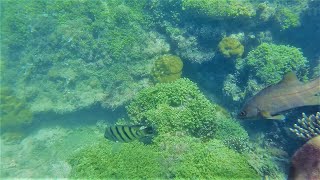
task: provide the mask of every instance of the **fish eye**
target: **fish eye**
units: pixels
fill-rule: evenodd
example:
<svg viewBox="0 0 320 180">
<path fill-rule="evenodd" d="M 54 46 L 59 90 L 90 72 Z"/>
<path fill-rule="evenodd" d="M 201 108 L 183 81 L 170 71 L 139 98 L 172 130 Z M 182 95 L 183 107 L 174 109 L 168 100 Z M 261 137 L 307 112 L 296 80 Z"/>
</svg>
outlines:
<svg viewBox="0 0 320 180">
<path fill-rule="evenodd" d="M 241 111 L 239 115 L 242 116 L 246 116 L 247 113 L 245 111 Z"/>
</svg>

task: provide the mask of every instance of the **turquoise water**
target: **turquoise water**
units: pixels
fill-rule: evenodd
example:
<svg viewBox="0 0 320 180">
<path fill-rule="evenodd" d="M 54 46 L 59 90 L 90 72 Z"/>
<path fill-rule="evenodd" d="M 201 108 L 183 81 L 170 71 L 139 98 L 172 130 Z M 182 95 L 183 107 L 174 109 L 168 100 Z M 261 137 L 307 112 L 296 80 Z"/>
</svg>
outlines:
<svg viewBox="0 0 320 180">
<path fill-rule="evenodd" d="M 285 115 L 286 119 L 281 121 L 264 119 L 260 116 L 252 120 L 240 120 L 237 116 L 245 102 L 266 87 L 278 83 L 288 72 L 294 72 L 301 83 L 308 83 L 320 75 L 320 51 L 318 47 L 320 40 L 320 0 L 176 0 L 54 0 L 50 1 L 34 0 L 5 0 L 0 2 L 1 10 L 1 50 L 0 69 L 1 75 L 0 122 L 1 178 L 72 178 L 131 179 L 287 179 L 292 156 L 309 138 L 301 138 L 291 131 L 299 121 L 303 112 L 308 116 L 320 111 L 320 99 L 318 105 L 293 108 L 279 113 Z M 104 137 L 106 127 L 116 127 L 116 125 L 132 126 L 140 125 L 153 127 L 156 131 L 152 136 L 125 143 L 110 141 Z M 308 118 L 317 126 L 315 118 Z M 317 136 L 307 131 L 311 136 Z"/>
</svg>

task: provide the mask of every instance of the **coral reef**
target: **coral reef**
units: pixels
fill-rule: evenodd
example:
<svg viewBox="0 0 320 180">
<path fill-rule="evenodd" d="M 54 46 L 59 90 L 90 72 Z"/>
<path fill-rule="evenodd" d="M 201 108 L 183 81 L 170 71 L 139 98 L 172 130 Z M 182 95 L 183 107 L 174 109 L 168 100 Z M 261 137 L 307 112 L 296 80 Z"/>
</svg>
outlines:
<svg viewBox="0 0 320 180">
<path fill-rule="evenodd" d="M 249 139 L 242 137 L 234 137 L 227 139 L 223 141 L 223 145 L 224 144 L 229 148 L 234 150 L 239 153 L 248 153 L 250 150 Z"/>
<path fill-rule="evenodd" d="M 139 92 L 137 95 L 127 107 L 127 110 L 130 120 L 136 123 L 146 123 L 154 125 L 159 133 L 163 133 L 181 131 L 189 133 L 197 137 L 214 137 L 218 139 L 224 139 L 235 136 L 242 137 L 247 137 L 246 131 L 241 127 L 239 123 L 233 120 L 228 113 L 223 108 L 216 104 L 211 104 L 199 90 L 195 84 L 186 78 L 182 78 L 171 83 L 159 84 L 145 89 Z"/>
<path fill-rule="evenodd" d="M 31 123 L 33 119 L 33 113 L 31 112 L 25 99 L 21 99 L 17 97 L 13 94 L 12 89 L 10 89 L 6 87 L 1 87 L 0 90 L 0 115 L 1 113 L 0 127 L 1 129 L 6 128 L 14 128 L 22 126 Z"/>
<path fill-rule="evenodd" d="M 183 0 L 182 2 L 182 6 L 183 10 L 188 11 L 197 16 L 203 16 L 208 18 L 217 20 L 235 18 L 242 18 L 246 17 L 247 18 L 255 16 L 255 12 L 254 8 L 250 2 L 246 0 L 241 2 L 234 0 L 226 1 L 228 0 Z"/>
<path fill-rule="evenodd" d="M 188 136 L 182 133 L 177 134 L 163 134 L 156 137 L 153 144 L 147 146 L 137 142 L 123 144 L 100 141 L 91 146 L 82 148 L 73 155 L 69 160 L 73 168 L 71 173 L 71 177 L 101 178 L 128 178 L 132 179 L 141 178 L 189 178 L 187 177 L 216 179 L 223 178 L 258 178 L 259 176 L 247 162 L 247 157 L 236 152 L 224 146 L 222 142 L 218 140 L 211 140 L 203 143 L 200 139 Z M 220 165 L 223 161 L 223 166 Z"/>
<path fill-rule="evenodd" d="M 275 20 L 279 25 L 282 30 L 287 29 L 292 27 L 296 27 L 300 25 L 300 19 L 299 14 L 297 14 L 290 9 L 291 8 L 284 7 L 283 8 L 279 8 L 275 13 Z"/>
<path fill-rule="evenodd" d="M 164 163 L 165 163 L 164 167 L 167 167 L 168 178 L 186 178 L 215 179 L 229 179 L 236 178 L 234 179 L 259 178 L 258 174 L 248 165 L 246 156 L 237 153 L 223 145 L 221 141 L 214 139 L 207 142 L 201 142 L 200 139 L 183 135 L 163 134 L 165 135 L 160 136 L 155 139 L 155 143 L 160 149 L 165 159 Z"/>
<path fill-rule="evenodd" d="M 218 46 L 220 53 L 222 53 L 225 58 L 229 58 L 233 57 L 240 58 L 242 55 L 244 51 L 244 47 L 240 42 L 240 41 L 234 38 L 230 37 L 226 37 L 222 39 L 218 45 Z"/>
<path fill-rule="evenodd" d="M 268 177 L 272 179 L 284 179 L 285 177 L 286 176 L 281 168 L 287 165 L 288 165 L 288 154 L 275 142 L 270 139 L 267 138 L 264 133 L 261 132 L 251 137 L 252 141 L 245 146 L 250 151 L 244 151 L 243 154 L 245 154 L 248 158 L 248 162 L 250 166 L 254 168 L 259 175 L 263 177 Z"/>
<path fill-rule="evenodd" d="M 167 33 L 174 45 L 179 47 L 175 49 L 175 53 L 179 55 L 182 58 L 190 61 L 194 63 L 198 63 L 200 64 L 204 62 L 212 60 L 215 56 L 215 51 L 209 48 L 202 47 L 197 36 L 191 35 L 187 32 L 187 30 L 176 27 L 169 22 L 165 21 L 162 25 L 165 29 L 166 34 Z"/>
<path fill-rule="evenodd" d="M 116 108 L 131 99 L 133 95 L 142 88 L 151 84 L 148 79 L 154 57 L 168 52 L 170 47 L 164 38 L 157 31 L 152 33 L 149 16 L 143 11 L 146 1 L 139 1 L 123 3 L 117 0 L 107 1 L 87 1 L 57 2 L 51 1 L 44 2 L 36 0 L 32 2 L 21 0 L 17 6 L 7 1 L 3 4 L 4 8 L 2 26 L 2 37 L 5 37 L 2 46 L 7 48 L 4 55 L 10 66 L 15 67 L 12 75 L 16 79 L 14 83 L 19 97 L 24 97 L 29 100 L 32 112 L 44 112 L 53 111 L 59 113 L 71 112 L 99 103 L 108 108 Z M 24 11 L 24 16 L 18 13 Z"/>
<path fill-rule="evenodd" d="M 307 70 L 307 60 L 303 55 L 300 49 L 291 46 L 283 45 L 278 45 L 267 43 L 263 43 L 253 50 L 249 52 L 248 56 L 246 58 L 246 63 L 250 68 L 254 70 L 253 76 L 259 80 L 267 85 L 275 83 L 281 80 L 283 75 L 288 72 L 292 71 L 296 71 L 299 78 L 306 80 Z"/>
<path fill-rule="evenodd" d="M 316 136 L 320 135 L 320 112 L 317 112 L 316 115 L 313 115 L 313 114 L 308 117 L 305 113 L 302 113 L 302 119 L 298 119 L 298 124 L 294 124 L 294 126 L 293 128 L 289 128 L 289 130 L 295 134 L 296 136 L 305 140 L 308 140 Z"/>
<path fill-rule="evenodd" d="M 120 142 L 116 144 L 105 140 L 100 140 L 100 141 L 75 153 L 69 160 L 72 167 L 71 177 L 76 178 L 109 178 L 124 179 L 159 178 L 163 172 L 162 167 L 160 163 L 161 157 L 154 146 L 147 146 L 139 142 L 125 143 L 121 144 Z"/>
<path fill-rule="evenodd" d="M 154 66 L 152 70 L 151 74 L 154 78 L 155 82 L 163 83 L 167 82 L 171 82 L 176 80 L 180 78 L 182 73 L 183 63 L 181 59 L 177 56 L 171 55 L 164 55 L 156 59 Z"/>
<path fill-rule="evenodd" d="M 43 123 L 48 118 L 48 114 L 45 119 L 40 119 L 43 121 L 38 124 L 43 124 L 45 127 L 36 128 L 30 133 L 25 132 L 24 138 L 19 141 L 12 141 L 10 142 L 6 141 L 9 135 L 6 137 L 1 133 L 0 140 L 1 151 L 0 155 L 1 161 L 1 167 L 0 176 L 7 178 L 67 178 L 70 176 L 71 166 L 66 160 L 79 148 L 90 145 L 95 141 L 103 138 L 97 128 L 90 126 L 79 126 L 79 124 L 74 123 L 75 126 L 71 128 L 62 127 L 56 124 L 52 125 L 48 125 L 48 121 Z M 73 119 L 73 122 L 79 122 L 79 117 L 77 116 L 70 117 L 64 116 L 62 123 L 67 119 Z"/>
<path fill-rule="evenodd" d="M 16 2 L 3 0 L 0 7 L 1 41 L 0 74 L 1 91 L 0 104 L 0 128 L 11 130 L 0 134 L 1 155 L 0 176 L 6 178 L 68 178 L 71 172 L 71 178 L 158 179 L 256 179 L 267 176 L 273 179 L 281 179 L 282 166 L 287 160 L 285 149 L 276 143 L 272 146 L 258 142 L 256 137 L 252 142 L 245 130 L 221 104 L 230 109 L 237 109 L 240 102 L 265 87 L 279 81 L 286 72 L 295 71 L 301 80 L 308 80 L 308 62 L 313 69 L 312 77 L 318 76 L 320 67 L 312 65 L 320 55 L 315 45 L 319 42 L 319 1 L 311 0 L 104 0 L 45 1 L 41 0 L 20 0 Z M 112 143 L 104 139 L 102 133 L 106 124 L 111 125 L 119 116 L 123 117 L 115 124 L 143 124 L 155 126 L 157 133 L 148 145 L 136 142 L 126 144 Z M 320 172 L 310 168 L 310 163 L 319 166 L 318 147 L 311 140 L 301 151 L 304 155 L 294 155 L 293 166 L 309 174 Z M 301 138 L 308 139 L 314 136 L 318 139 L 320 131 L 319 113 L 308 117 L 304 114 L 291 131 Z M 73 113 L 77 116 L 72 123 L 78 128 L 49 127 L 59 121 L 37 118 L 54 114 L 66 123 L 65 117 Z M 105 109 L 115 110 L 115 117 L 107 112 L 108 120 L 97 123 L 98 128 L 89 128 L 79 122 L 92 123 L 92 115 Z M 95 109 L 83 120 L 79 111 Z M 10 131 L 19 127 L 25 131 Z M 46 128 L 37 129 L 41 122 Z M 181 78 L 183 68 L 183 75 L 193 80 Z M 23 128 L 30 127 L 30 134 Z M 32 126 L 23 126 L 32 122 Z"/>
<path fill-rule="evenodd" d="M 293 71 L 297 74 L 298 78 L 305 82 L 308 78 L 307 76 L 309 68 L 307 63 L 307 59 L 303 55 L 300 49 L 291 46 L 283 45 L 277 45 L 270 43 L 263 43 L 257 47 L 249 52 L 247 56 L 243 59 L 238 59 L 236 62 L 236 72 L 233 74 L 227 76 L 224 82 L 224 94 L 234 100 L 240 101 L 247 97 L 251 96 L 267 86 L 276 83 L 280 81 L 285 73 Z"/>
</svg>

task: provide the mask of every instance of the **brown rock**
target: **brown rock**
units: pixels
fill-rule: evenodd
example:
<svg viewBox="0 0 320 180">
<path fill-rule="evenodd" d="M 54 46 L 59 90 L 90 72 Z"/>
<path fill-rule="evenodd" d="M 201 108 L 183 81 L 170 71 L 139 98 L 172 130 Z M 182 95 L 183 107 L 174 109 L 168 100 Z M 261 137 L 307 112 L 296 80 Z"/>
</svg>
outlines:
<svg viewBox="0 0 320 180">
<path fill-rule="evenodd" d="M 296 151 L 292 158 L 290 170 L 288 180 L 320 180 L 320 135 L 317 136 L 311 139 L 299 149 Z"/>
</svg>

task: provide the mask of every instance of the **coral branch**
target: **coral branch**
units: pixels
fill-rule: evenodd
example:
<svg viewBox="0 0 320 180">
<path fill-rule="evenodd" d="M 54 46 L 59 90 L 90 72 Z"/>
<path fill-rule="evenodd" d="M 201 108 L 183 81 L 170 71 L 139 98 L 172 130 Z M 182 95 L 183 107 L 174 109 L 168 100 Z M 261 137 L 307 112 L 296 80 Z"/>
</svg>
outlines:
<svg viewBox="0 0 320 180">
<path fill-rule="evenodd" d="M 290 128 L 290 132 L 291 131 L 297 135 L 300 138 L 307 140 L 320 134 L 320 112 L 317 112 L 316 115 L 313 115 L 313 114 L 308 117 L 304 114 L 306 113 L 302 113 L 303 118 L 302 119 L 298 119 L 298 124 L 294 124 L 294 128 Z"/>
</svg>

